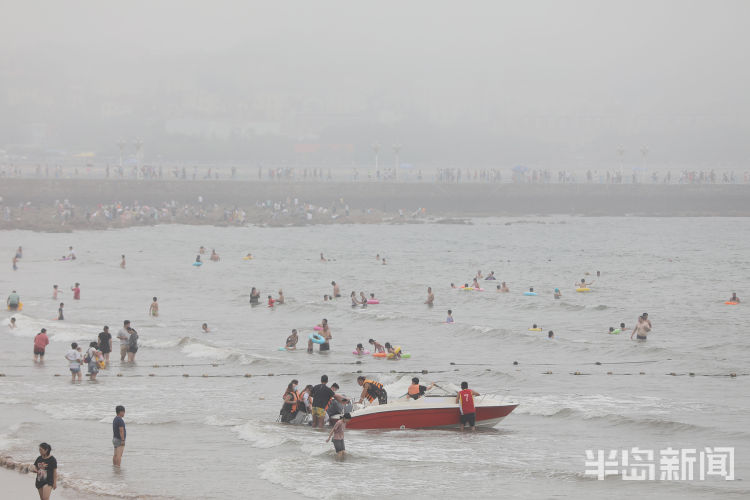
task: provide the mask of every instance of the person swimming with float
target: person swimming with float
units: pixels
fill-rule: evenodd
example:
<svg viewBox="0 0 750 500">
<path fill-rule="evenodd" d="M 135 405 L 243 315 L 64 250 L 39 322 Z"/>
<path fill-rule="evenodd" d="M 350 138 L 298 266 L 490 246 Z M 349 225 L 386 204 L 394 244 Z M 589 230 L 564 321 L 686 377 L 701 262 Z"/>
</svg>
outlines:
<svg viewBox="0 0 750 500">
<path fill-rule="evenodd" d="M 388 355 L 389 359 L 400 359 L 401 357 L 401 349 L 399 348 L 394 348 L 390 343 L 386 342 L 385 344 L 385 348 Z"/>
<path fill-rule="evenodd" d="M 267 307 L 272 308 L 274 307 L 275 301 L 272 296 L 273 295 L 268 295 L 267 298 Z"/>
<path fill-rule="evenodd" d="M 350 295 L 351 301 L 351 307 L 353 308 L 359 306 L 360 304 L 359 300 L 357 299 L 356 292 L 352 291 Z"/>
<path fill-rule="evenodd" d="M 360 398 L 358 402 L 361 404 L 365 398 L 372 404 L 377 398 L 379 405 L 387 404 L 387 392 L 382 383 L 367 379 L 363 376 L 359 376 L 357 379 L 357 383 L 363 388 Z"/>
<path fill-rule="evenodd" d="M 509 292 L 509 287 L 505 284 L 507 283 L 503 281 L 501 284 L 501 292 Z"/>
<path fill-rule="evenodd" d="M 285 344 L 285 348 L 288 350 L 296 350 L 296 347 L 299 339 L 297 329 L 292 329 L 291 334 L 291 335 L 287 337 Z"/>
<path fill-rule="evenodd" d="M 740 303 L 740 300 L 737 295 L 736 292 L 734 292 L 728 302 L 739 303 Z"/>
<path fill-rule="evenodd" d="M 473 278 L 472 286 L 473 288 L 479 290 L 477 289 L 481 289 L 480 288 L 477 278 Z"/>
<path fill-rule="evenodd" d="M 210 331 L 209 327 L 208 327 L 207 323 L 203 323 L 202 326 L 202 331 L 205 333 L 209 333 Z"/>
<path fill-rule="evenodd" d="M 559 289 L 560 288 L 555 288 L 554 291 L 554 298 L 556 299 L 560 299 L 561 297 L 561 293 Z"/>
<path fill-rule="evenodd" d="M 357 355 L 362 355 L 366 354 L 363 345 L 360 343 L 359 342 L 356 346 L 355 351 Z"/>
<path fill-rule="evenodd" d="M 583 277 L 580 281 L 580 283 L 576 283 L 575 286 L 582 289 L 584 288 L 588 288 L 595 283 L 596 279 L 591 282 L 587 283 Z"/>
<path fill-rule="evenodd" d="M 385 353 L 385 349 L 383 345 L 374 340 L 374 339 L 370 338 L 368 342 L 373 346 L 375 354 L 376 353 Z"/>
</svg>

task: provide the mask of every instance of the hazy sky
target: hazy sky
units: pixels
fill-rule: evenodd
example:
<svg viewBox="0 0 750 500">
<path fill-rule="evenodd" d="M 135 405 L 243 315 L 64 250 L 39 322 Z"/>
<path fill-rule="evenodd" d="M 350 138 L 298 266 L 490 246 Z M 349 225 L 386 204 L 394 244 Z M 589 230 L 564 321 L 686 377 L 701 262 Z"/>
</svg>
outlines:
<svg viewBox="0 0 750 500">
<path fill-rule="evenodd" d="M 0 24 L 0 147 L 96 151 L 101 158 L 115 153 L 117 139 L 143 139 L 148 158 L 326 165 L 372 164 L 372 143 L 381 143 L 383 163 L 392 161 L 391 145 L 402 144 L 402 161 L 420 165 L 616 165 L 618 146 L 626 148 L 626 162 L 639 163 L 645 145 L 650 164 L 745 167 L 750 159 L 750 77 L 747 52 L 750 45 L 750 1 L 593 1 L 467 2 L 421 1 L 368 3 L 347 1 L 323 2 L 70 1 L 4 2 Z"/>
</svg>

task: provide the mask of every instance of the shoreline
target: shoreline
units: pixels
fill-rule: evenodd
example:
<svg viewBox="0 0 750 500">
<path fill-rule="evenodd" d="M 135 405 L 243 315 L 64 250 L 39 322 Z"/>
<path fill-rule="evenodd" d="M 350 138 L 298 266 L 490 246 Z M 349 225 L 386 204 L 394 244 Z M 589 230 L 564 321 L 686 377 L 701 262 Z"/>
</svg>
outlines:
<svg viewBox="0 0 750 500">
<path fill-rule="evenodd" d="M 0 229 L 25 229 L 39 231 L 67 232 L 77 229 L 105 229 L 169 223 L 197 225 L 232 226 L 265 226 L 276 227 L 324 224 L 441 223 L 467 223 L 463 219 L 473 217 L 573 215 L 586 216 L 715 217 L 750 217 L 750 184 L 686 185 L 636 184 L 467 184 L 360 182 L 307 182 L 134 180 L 4 179 L 0 186 Z"/>
<path fill-rule="evenodd" d="M 18 462 L 7 456 L 0 456 L 0 482 L 3 488 L 3 494 L 10 498 L 20 500 L 38 500 L 39 496 L 34 484 L 34 475 L 28 471 L 30 464 Z M 58 476 L 58 488 L 52 492 L 51 498 L 55 498 L 69 500 L 84 498 L 107 498 L 103 496 L 96 496 L 76 492 L 62 485 L 62 480 Z"/>
</svg>

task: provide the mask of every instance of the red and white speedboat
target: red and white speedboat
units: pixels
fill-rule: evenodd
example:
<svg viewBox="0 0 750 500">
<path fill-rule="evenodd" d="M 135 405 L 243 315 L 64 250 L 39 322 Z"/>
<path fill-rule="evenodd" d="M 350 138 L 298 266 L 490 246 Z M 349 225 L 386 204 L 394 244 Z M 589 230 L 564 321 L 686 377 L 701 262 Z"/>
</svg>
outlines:
<svg viewBox="0 0 750 500">
<path fill-rule="evenodd" d="M 417 400 L 402 398 L 384 405 L 372 405 L 357 409 L 351 412 L 352 419 L 347 424 L 347 429 L 411 429 L 434 428 L 452 428 L 460 426 L 459 418 L 460 414 L 455 395 L 433 395 L 429 394 Z M 488 396 L 475 396 L 476 427 L 491 427 L 495 425 L 512 412 L 519 405 L 514 403 L 507 403 L 492 399 Z"/>
</svg>

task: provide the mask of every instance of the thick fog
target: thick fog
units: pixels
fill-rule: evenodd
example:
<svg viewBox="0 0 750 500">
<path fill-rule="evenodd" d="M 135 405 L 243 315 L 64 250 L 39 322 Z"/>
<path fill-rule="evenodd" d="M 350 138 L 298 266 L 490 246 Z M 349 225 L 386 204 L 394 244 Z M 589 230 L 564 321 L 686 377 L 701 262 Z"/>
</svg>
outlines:
<svg viewBox="0 0 750 500">
<path fill-rule="evenodd" d="M 69 1 L 61 2 L 4 2 L 0 19 L 0 146 L 8 155 L 43 156 L 92 152 L 101 160 L 117 157 L 118 140 L 142 141 L 146 160 L 231 162 L 252 166 L 262 163 L 329 166 L 372 165 L 374 144 L 379 144 L 381 162 L 393 164 L 393 145 L 400 145 L 400 161 L 421 167 L 537 165 L 590 167 L 647 160 L 654 166 L 745 167 L 750 159 L 750 84 L 747 52 L 750 45 L 750 3 L 746 1 L 627 1 L 439 2 L 433 1 L 337 2 Z"/>
</svg>

